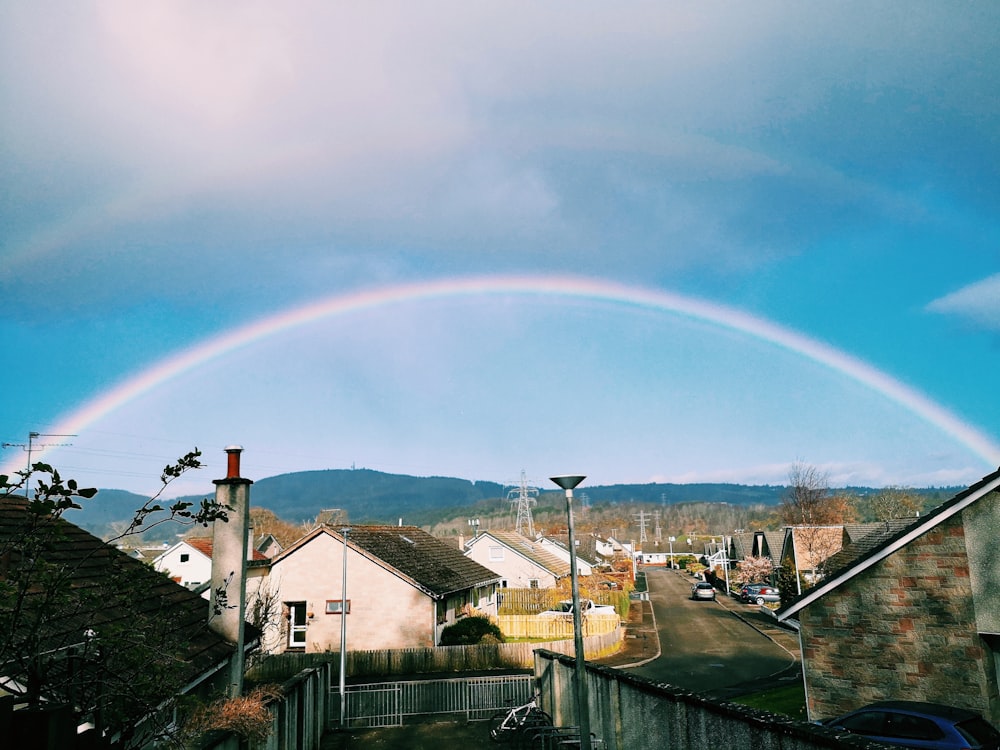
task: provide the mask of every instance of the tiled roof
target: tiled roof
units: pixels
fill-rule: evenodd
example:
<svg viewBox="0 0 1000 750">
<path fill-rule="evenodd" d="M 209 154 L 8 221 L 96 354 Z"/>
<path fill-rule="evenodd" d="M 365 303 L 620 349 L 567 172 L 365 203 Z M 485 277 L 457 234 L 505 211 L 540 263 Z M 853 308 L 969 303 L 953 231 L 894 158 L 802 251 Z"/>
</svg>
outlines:
<svg viewBox="0 0 1000 750">
<path fill-rule="evenodd" d="M 480 538 L 487 535 L 546 570 L 558 577 L 570 575 L 571 568 L 568 562 L 564 561 L 554 554 L 544 549 L 542 545 L 536 543 L 532 540 L 515 532 L 490 531 L 484 533 Z"/>
<path fill-rule="evenodd" d="M 213 552 L 213 539 L 210 537 L 192 537 L 182 540 L 187 544 L 211 559 Z M 269 558 L 257 549 L 253 549 L 250 560 L 259 562 L 268 560 Z"/>
<path fill-rule="evenodd" d="M 208 606 L 205 600 L 136 559 L 63 519 L 53 520 L 30 513 L 23 497 L 0 497 L 0 549 L 12 550 L 0 571 L 0 577 L 13 577 L 17 559 L 17 542 L 27 536 L 44 540 L 35 558 L 50 571 L 58 571 L 60 583 L 53 587 L 49 578 L 31 577 L 37 582 L 28 595 L 24 616 L 16 619 L 14 638 L 26 643 L 37 637 L 37 648 L 52 653 L 83 643 L 89 630 L 99 638 L 103 632 L 143 638 L 142 620 L 169 628 L 169 638 L 159 642 L 163 661 L 181 665 L 181 676 L 187 685 L 214 670 L 234 653 L 234 646 L 208 628 Z M 109 662 L 129 648 L 127 643 L 112 637 L 103 646 Z M 17 659 L 6 662 L 4 676 L 21 680 Z M 113 668 L 120 670 L 137 669 L 126 657 Z M 32 522 L 41 524 L 41 534 L 25 531 Z M 53 590 L 67 592 L 66 597 L 53 596 Z M 18 635 L 17 625 L 32 632 Z M 154 666 L 145 664 L 142 677 Z"/>
<path fill-rule="evenodd" d="M 878 547 L 883 543 L 916 523 L 918 519 L 912 517 L 901 519 L 896 519 L 868 524 L 855 524 L 852 531 L 858 538 L 835 554 L 828 558 L 826 562 L 826 570 L 835 574 L 853 563 Z"/>
</svg>

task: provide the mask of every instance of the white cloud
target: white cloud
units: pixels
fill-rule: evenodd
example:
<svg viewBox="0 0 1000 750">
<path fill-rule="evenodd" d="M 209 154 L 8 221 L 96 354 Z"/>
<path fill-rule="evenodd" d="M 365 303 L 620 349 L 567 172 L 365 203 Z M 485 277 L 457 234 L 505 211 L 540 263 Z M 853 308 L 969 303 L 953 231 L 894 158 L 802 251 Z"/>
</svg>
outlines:
<svg viewBox="0 0 1000 750">
<path fill-rule="evenodd" d="M 926 309 L 933 312 L 957 316 L 989 330 L 1000 330 L 1000 272 L 935 300 L 927 305 Z"/>
</svg>

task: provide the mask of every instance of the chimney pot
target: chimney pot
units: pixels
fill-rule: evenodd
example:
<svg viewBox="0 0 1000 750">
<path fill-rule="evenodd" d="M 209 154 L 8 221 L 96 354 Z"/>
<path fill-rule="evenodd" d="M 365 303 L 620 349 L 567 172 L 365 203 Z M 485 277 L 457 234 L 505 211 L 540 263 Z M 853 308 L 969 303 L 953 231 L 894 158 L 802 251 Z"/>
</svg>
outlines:
<svg viewBox="0 0 1000 750">
<path fill-rule="evenodd" d="M 243 449 L 240 445 L 232 445 L 225 448 L 228 458 L 227 475 L 227 479 L 239 478 L 240 474 L 240 455 Z"/>
</svg>

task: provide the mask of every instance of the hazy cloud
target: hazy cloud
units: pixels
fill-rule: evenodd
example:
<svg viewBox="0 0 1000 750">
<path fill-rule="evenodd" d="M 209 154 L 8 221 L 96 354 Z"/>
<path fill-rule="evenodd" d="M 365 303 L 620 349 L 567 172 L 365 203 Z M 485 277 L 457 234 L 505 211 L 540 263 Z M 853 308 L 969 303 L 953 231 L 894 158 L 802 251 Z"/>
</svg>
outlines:
<svg viewBox="0 0 1000 750">
<path fill-rule="evenodd" d="M 989 330 L 1000 331 L 1000 272 L 933 301 L 926 306 L 929 311 L 957 316 Z"/>
</svg>

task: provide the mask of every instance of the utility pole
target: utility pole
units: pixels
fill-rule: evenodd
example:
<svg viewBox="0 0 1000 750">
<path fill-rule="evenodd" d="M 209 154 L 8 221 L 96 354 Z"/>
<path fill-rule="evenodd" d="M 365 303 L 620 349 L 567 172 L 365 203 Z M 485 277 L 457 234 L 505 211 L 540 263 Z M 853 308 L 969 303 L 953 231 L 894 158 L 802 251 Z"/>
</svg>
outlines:
<svg viewBox="0 0 1000 750">
<path fill-rule="evenodd" d="M 528 486 L 524 470 L 521 471 L 520 484 L 507 492 L 507 498 L 513 508 L 516 504 L 516 532 L 534 539 L 535 533 L 531 512 L 531 507 L 537 503 L 536 499 L 539 492 L 537 488 Z"/>
<path fill-rule="evenodd" d="M 43 450 L 50 447 L 66 447 L 72 445 L 71 443 L 47 443 L 35 444 L 35 440 L 41 437 L 76 437 L 76 434 L 62 434 L 42 433 L 31 431 L 29 434 L 27 443 L 11 443 L 5 442 L 1 444 L 3 449 L 21 447 L 27 454 L 27 470 L 30 475 L 32 466 L 31 455 L 36 450 Z"/>
</svg>

